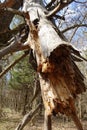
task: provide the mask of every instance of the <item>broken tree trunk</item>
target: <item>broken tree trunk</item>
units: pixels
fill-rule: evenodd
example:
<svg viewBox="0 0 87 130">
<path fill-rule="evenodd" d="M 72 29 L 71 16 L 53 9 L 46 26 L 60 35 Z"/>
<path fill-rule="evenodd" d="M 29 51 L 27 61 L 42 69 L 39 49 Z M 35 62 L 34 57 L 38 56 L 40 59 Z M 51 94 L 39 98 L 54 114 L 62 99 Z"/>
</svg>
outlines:
<svg viewBox="0 0 87 130">
<path fill-rule="evenodd" d="M 78 130 L 83 130 L 81 123 L 77 116 L 75 106 L 75 98 L 76 98 L 78 94 L 80 94 L 86 90 L 84 82 L 84 77 L 80 71 L 75 63 L 75 61 L 80 61 L 83 59 L 80 54 L 79 51 L 74 48 L 71 44 L 65 41 L 58 35 L 59 33 L 55 26 L 52 23 L 46 16 L 47 11 L 40 5 L 34 2 L 36 1 L 32 0 L 29 2 L 25 0 L 24 10 L 26 13 L 26 21 L 29 27 L 30 31 L 28 38 L 30 48 L 33 50 L 34 57 L 36 58 L 37 66 L 37 71 L 39 75 L 39 77 L 41 89 L 42 96 L 45 109 L 45 125 L 44 130 L 51 130 L 51 116 L 52 114 L 56 115 L 58 113 L 66 114 L 67 116 L 71 116 L 76 125 Z"/>
</svg>

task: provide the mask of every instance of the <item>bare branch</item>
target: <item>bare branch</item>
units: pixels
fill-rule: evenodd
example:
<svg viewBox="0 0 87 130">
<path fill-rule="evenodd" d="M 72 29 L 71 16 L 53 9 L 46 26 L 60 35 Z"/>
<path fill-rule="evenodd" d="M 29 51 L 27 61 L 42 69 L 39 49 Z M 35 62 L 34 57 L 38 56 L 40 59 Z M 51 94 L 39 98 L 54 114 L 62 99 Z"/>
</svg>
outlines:
<svg viewBox="0 0 87 130">
<path fill-rule="evenodd" d="M 8 45 L 9 45 L 8 41 L 11 39 L 13 39 L 11 38 L 19 32 L 20 33 L 24 28 L 26 32 L 26 27 L 25 29 L 26 25 L 24 22 L 23 24 L 21 24 L 17 27 L 12 30 L 7 30 L 3 32 L 0 32 L 0 48 L 3 47 L 7 46 Z M 25 33 L 25 35 L 26 35 L 26 34 Z"/>
<path fill-rule="evenodd" d="M 20 15 L 20 16 L 24 17 L 25 13 L 22 11 L 21 11 L 14 9 L 5 7 L 5 8 L 2 9 L 5 11 L 6 11 L 10 12 L 14 14 Z"/>
<path fill-rule="evenodd" d="M 51 3 L 50 1 L 46 7 L 47 8 L 48 8 L 57 0 L 51 0 Z"/>
<path fill-rule="evenodd" d="M 32 117 L 36 114 L 41 105 L 40 103 L 35 109 L 30 111 L 30 112 L 25 115 L 21 122 L 20 124 L 19 122 L 19 124 L 15 130 L 22 130 L 26 125 L 30 120 L 31 122 Z"/>
<path fill-rule="evenodd" d="M 83 2 L 74 0 L 74 2 L 82 4 L 86 4 L 87 2 L 87 1 Z"/>
<path fill-rule="evenodd" d="M 5 70 L 0 73 L 0 78 L 5 74 L 14 66 L 22 59 L 28 55 L 28 53 L 25 53 L 17 59 L 4 69 Z"/>
<path fill-rule="evenodd" d="M 16 5 L 14 4 L 19 3 L 21 6 L 23 2 L 23 0 L 15 1 L 17 0 L 5 0 L 5 2 L 1 3 L 0 4 L 0 9 L 6 7 L 13 7 L 13 5 Z"/>
<path fill-rule="evenodd" d="M 0 3 L 0 8 L 8 7 L 12 7 L 14 5 L 15 1 L 16 0 L 7 0 L 3 3 Z"/>
<path fill-rule="evenodd" d="M 62 10 L 63 8 L 67 6 L 75 0 L 71 0 L 68 2 L 64 3 L 60 3 L 56 6 L 58 7 L 55 7 L 51 12 L 50 11 L 48 15 L 45 16 L 50 17 L 51 17 L 55 15 L 58 11 Z"/>
<path fill-rule="evenodd" d="M 65 33 L 66 31 L 70 31 L 68 30 L 73 29 L 77 27 L 87 27 L 87 24 L 78 24 L 80 25 L 77 24 L 72 26 L 68 28 L 67 28 L 60 32 Z"/>
<path fill-rule="evenodd" d="M 45 16 L 50 17 L 51 17 L 56 14 L 59 9 L 61 4 L 59 3 L 57 7 L 55 8 L 50 12 L 49 13 L 49 14 Z"/>
<path fill-rule="evenodd" d="M 58 15 L 54 15 L 54 17 L 58 19 L 65 20 L 65 17 L 63 16 Z"/>
<path fill-rule="evenodd" d="M 8 30 L 9 25 L 14 15 L 13 13 L 4 11 L 4 10 L 1 9 L 6 7 L 10 8 L 19 9 L 22 5 L 23 4 L 23 0 L 5 0 L 5 2 L 4 3 L 0 3 L 0 32 L 4 32 L 4 31 Z M 6 19 L 6 20 L 5 21 L 5 19 Z"/>
<path fill-rule="evenodd" d="M 29 44 L 28 43 L 24 44 L 23 44 L 19 42 L 16 41 L 14 42 L 8 46 L 6 47 L 1 50 L 0 51 L 0 59 L 6 55 L 10 53 L 11 53 L 24 50 L 30 49 L 29 46 Z"/>
</svg>

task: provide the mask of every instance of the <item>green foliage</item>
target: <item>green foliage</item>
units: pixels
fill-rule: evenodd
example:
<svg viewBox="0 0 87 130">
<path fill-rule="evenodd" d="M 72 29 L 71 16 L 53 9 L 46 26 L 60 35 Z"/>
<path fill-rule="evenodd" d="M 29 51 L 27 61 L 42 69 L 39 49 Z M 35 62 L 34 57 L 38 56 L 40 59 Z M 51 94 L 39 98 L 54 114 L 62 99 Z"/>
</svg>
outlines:
<svg viewBox="0 0 87 130">
<path fill-rule="evenodd" d="M 29 57 L 28 56 L 23 59 L 18 63 L 16 65 L 10 72 L 10 75 L 9 86 L 15 89 L 22 89 L 26 87 L 26 88 L 31 87 L 33 86 L 33 82 L 35 73 L 33 69 L 32 68 L 31 64 L 29 62 Z M 19 53 L 15 56 L 15 57 L 19 56 Z"/>
</svg>

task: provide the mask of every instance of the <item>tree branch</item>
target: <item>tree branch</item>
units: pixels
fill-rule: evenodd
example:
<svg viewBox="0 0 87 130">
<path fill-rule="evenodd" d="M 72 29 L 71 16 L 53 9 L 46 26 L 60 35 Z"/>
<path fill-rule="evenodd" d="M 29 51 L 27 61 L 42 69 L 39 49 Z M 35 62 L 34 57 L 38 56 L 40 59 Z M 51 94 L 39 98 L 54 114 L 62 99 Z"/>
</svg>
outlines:
<svg viewBox="0 0 87 130">
<path fill-rule="evenodd" d="M 10 8 L 19 9 L 23 3 L 23 0 L 5 0 L 5 2 L 4 3 L 0 3 L 0 32 L 2 32 L 8 30 L 9 25 L 14 15 L 15 14 L 10 13 L 12 12 L 7 12 L 1 9 L 6 7 Z M 5 19 L 6 19 L 6 20 L 5 21 Z"/>
<path fill-rule="evenodd" d="M 21 24 L 17 27 L 12 30 L 8 30 L 4 32 L 0 32 L 0 48 L 3 47 L 7 46 L 9 44 L 8 41 L 14 36 L 12 35 L 16 35 L 19 31 L 19 34 L 24 28 L 26 32 L 26 27 L 25 29 L 26 25 L 24 22 L 23 24 Z M 26 34 L 25 33 L 25 35 L 26 35 Z"/>
<path fill-rule="evenodd" d="M 25 13 L 22 11 L 21 11 L 14 9 L 5 7 L 5 8 L 2 9 L 5 11 L 7 11 L 17 15 L 19 15 L 23 17 L 25 16 Z"/>
<path fill-rule="evenodd" d="M 52 1 L 48 3 L 46 7 L 47 8 L 48 8 L 57 0 L 50 0 Z"/>
<path fill-rule="evenodd" d="M 8 7 L 12 7 L 14 5 L 15 1 L 16 0 L 5 0 L 5 2 L 1 3 L 0 4 L 0 8 Z"/>
<path fill-rule="evenodd" d="M 74 0 L 74 2 L 82 4 L 86 4 L 87 2 L 87 1 L 83 2 Z"/>
<path fill-rule="evenodd" d="M 30 53 L 25 53 L 17 59 L 4 69 L 0 74 L 0 78 L 5 74 L 14 66 L 22 59 L 28 55 Z"/>
<path fill-rule="evenodd" d="M 55 15 L 58 11 L 62 10 L 63 8 L 67 6 L 75 0 L 70 0 L 69 2 L 61 3 L 58 4 L 57 7 L 55 7 L 52 11 L 48 12 L 50 13 L 45 16 L 50 17 L 51 17 Z"/>
<path fill-rule="evenodd" d="M 31 121 L 32 117 L 36 114 L 41 105 L 40 103 L 35 109 L 30 111 L 30 112 L 25 115 L 21 122 L 20 124 L 19 122 L 19 124 L 15 130 L 22 130 L 29 121 Z"/>
<path fill-rule="evenodd" d="M 11 53 L 24 50 L 30 49 L 29 44 L 28 43 L 24 44 L 23 44 L 19 42 L 16 41 L 14 42 L 8 46 L 6 47 L 1 50 L 0 51 L 0 59 L 6 55 L 10 53 Z"/>
<path fill-rule="evenodd" d="M 57 7 L 55 7 L 51 12 L 50 11 L 48 15 L 45 16 L 50 17 L 51 17 L 55 15 L 59 9 L 61 4 L 59 3 Z"/>
<path fill-rule="evenodd" d="M 80 25 L 77 24 L 75 25 L 74 25 L 61 31 L 62 33 L 66 33 L 64 32 L 71 30 L 69 29 L 73 29 L 77 27 L 83 27 L 81 26 L 86 27 L 87 27 L 87 24 L 78 24 Z"/>
<path fill-rule="evenodd" d="M 15 0 L 5 0 L 5 2 L 1 3 L 0 4 L 0 9 L 6 7 L 13 7 L 13 6 L 16 2 L 20 4 L 21 6 L 23 2 L 23 0 L 19 0 L 19 2 L 18 2 Z"/>
<path fill-rule="evenodd" d="M 65 17 L 63 16 L 58 15 L 54 15 L 55 18 L 58 19 L 65 20 Z"/>
</svg>

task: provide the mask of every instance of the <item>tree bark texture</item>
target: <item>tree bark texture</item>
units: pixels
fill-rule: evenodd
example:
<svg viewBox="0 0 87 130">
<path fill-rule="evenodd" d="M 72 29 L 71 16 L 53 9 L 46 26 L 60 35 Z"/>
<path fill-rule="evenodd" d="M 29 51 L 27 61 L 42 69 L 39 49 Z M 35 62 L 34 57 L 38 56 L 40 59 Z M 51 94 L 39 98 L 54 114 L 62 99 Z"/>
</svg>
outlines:
<svg viewBox="0 0 87 130">
<path fill-rule="evenodd" d="M 51 117 L 51 115 L 47 115 L 46 111 L 45 110 L 44 119 L 44 130 L 52 130 Z"/>
<path fill-rule="evenodd" d="M 40 5 L 36 3 L 32 0 L 29 4 L 26 0 L 24 6 L 23 11 L 27 12 L 26 15 L 26 20 L 29 27 L 30 31 L 28 38 L 30 48 L 32 48 L 34 54 L 37 62 L 37 69 L 39 76 L 41 88 L 41 91 L 44 104 L 46 113 L 47 122 L 49 122 L 51 113 L 55 115 L 59 112 L 66 115 L 71 117 L 74 121 L 78 129 L 79 130 L 83 130 L 82 126 L 77 116 L 74 102 L 77 95 L 85 91 L 86 90 L 84 82 L 84 77 L 80 71 L 75 63 L 75 61 L 77 61 L 83 59 L 80 54 L 78 50 L 77 50 L 69 43 L 65 41 L 58 35 L 58 31 L 54 25 L 52 23 L 46 16 L 47 11 Z M 45 130 L 51 130 L 51 128 L 48 124 L 48 126 L 43 129 Z"/>
</svg>

